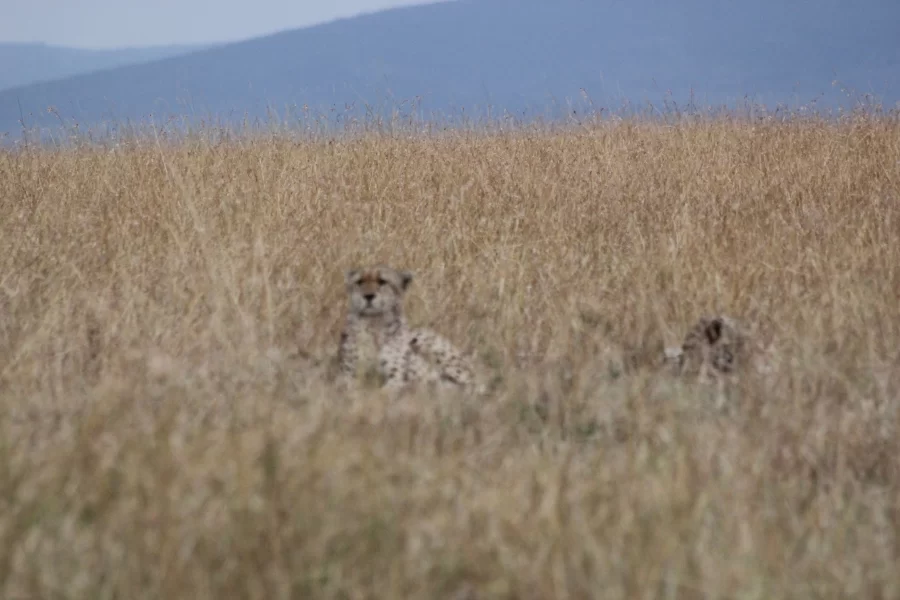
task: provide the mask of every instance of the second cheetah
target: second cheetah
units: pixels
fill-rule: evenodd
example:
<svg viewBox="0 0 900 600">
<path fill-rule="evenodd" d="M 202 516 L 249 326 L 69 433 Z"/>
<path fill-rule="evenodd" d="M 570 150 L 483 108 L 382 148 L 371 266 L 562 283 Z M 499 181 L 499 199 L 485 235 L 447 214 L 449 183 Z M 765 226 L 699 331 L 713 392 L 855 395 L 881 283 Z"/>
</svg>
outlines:
<svg viewBox="0 0 900 600">
<path fill-rule="evenodd" d="M 712 374 L 729 374 L 734 371 L 745 344 L 745 337 L 737 322 L 728 316 L 718 315 L 714 317 L 703 316 L 687 333 L 682 345 L 681 367 L 683 372 L 698 373 L 703 377 L 710 369 Z"/>
<path fill-rule="evenodd" d="M 346 273 L 345 284 L 349 299 L 345 325 L 341 334 L 338 352 L 340 375 L 344 380 L 355 378 L 366 353 L 366 346 L 370 344 L 375 360 L 375 368 L 386 388 L 394 390 L 418 383 L 436 384 L 469 390 L 482 388 L 476 384 L 476 374 L 470 361 L 448 340 L 434 331 L 426 328 L 411 328 L 407 323 L 403 307 L 404 296 L 413 279 L 413 273 L 379 264 L 372 267 L 353 269 Z"/>
<path fill-rule="evenodd" d="M 707 381 L 723 376 L 730 376 L 747 367 L 752 367 L 758 374 L 766 374 L 772 371 L 773 366 L 770 361 L 773 348 L 764 349 L 737 320 L 726 315 L 702 316 L 687 333 L 680 347 L 666 349 L 666 358 L 673 364 L 677 373 L 695 375 L 701 380 Z"/>
</svg>

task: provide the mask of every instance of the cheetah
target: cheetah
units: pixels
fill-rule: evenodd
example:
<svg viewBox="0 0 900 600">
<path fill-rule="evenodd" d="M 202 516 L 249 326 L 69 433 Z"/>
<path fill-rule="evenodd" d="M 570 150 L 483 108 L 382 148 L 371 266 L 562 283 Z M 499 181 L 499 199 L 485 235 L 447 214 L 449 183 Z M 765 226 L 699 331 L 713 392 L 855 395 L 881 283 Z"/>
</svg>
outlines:
<svg viewBox="0 0 900 600">
<path fill-rule="evenodd" d="M 696 375 L 702 382 L 732 376 L 747 367 L 751 367 L 759 374 L 769 374 L 773 371 L 774 345 L 766 348 L 740 323 L 735 319 L 726 315 L 702 316 L 688 331 L 681 346 L 665 349 L 665 359 L 679 375 Z"/>
<path fill-rule="evenodd" d="M 370 343 L 376 360 L 375 369 L 385 388 L 394 391 L 419 383 L 466 390 L 480 390 L 471 361 L 448 340 L 431 329 L 409 327 L 404 313 L 403 298 L 413 279 L 412 272 L 383 265 L 352 269 L 345 273 L 345 284 L 349 299 L 345 325 L 340 337 L 338 356 L 341 381 L 345 383 L 355 378 L 358 370 L 366 357 L 366 344 Z"/>
</svg>

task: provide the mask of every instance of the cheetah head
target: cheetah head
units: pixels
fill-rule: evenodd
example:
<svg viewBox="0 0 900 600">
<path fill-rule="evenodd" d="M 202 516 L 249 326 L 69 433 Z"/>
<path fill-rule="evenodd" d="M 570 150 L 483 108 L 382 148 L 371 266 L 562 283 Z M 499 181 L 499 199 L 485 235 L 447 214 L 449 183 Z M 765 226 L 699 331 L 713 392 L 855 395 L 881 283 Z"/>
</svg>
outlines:
<svg viewBox="0 0 900 600">
<path fill-rule="evenodd" d="M 379 316 L 401 305 L 403 296 L 413 279 L 413 274 L 405 270 L 398 270 L 383 265 L 349 270 L 346 274 L 345 279 L 351 311 L 359 315 L 367 317 L 374 317 Z"/>
<path fill-rule="evenodd" d="M 699 344 L 705 344 L 709 350 L 709 357 L 714 368 L 722 372 L 731 372 L 735 367 L 736 360 L 744 345 L 744 335 L 736 321 L 726 316 L 718 316 L 714 317 L 703 317 L 697 325 L 694 338 L 686 344 L 686 351 Z"/>
</svg>

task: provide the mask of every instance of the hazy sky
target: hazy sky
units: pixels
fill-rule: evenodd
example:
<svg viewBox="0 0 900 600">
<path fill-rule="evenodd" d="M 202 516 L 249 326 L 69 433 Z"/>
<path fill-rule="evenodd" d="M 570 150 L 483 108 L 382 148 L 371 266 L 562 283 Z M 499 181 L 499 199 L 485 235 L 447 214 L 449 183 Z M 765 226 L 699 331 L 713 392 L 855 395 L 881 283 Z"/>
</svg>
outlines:
<svg viewBox="0 0 900 600">
<path fill-rule="evenodd" d="M 231 41 L 313 24 L 334 19 L 396 6 L 425 3 L 422 0 L 0 0 L 0 42 L 45 42 L 50 44 L 92 48 Z"/>
</svg>

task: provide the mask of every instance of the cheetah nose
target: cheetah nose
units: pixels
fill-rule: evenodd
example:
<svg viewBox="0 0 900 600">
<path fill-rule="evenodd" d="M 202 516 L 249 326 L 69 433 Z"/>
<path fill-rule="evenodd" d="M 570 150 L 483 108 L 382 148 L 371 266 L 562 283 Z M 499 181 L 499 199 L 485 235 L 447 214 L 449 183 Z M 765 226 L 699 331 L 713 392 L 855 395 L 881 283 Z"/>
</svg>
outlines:
<svg viewBox="0 0 900 600">
<path fill-rule="evenodd" d="M 371 293 L 368 293 L 363 295 L 364 299 L 370 304 L 375 297 L 375 294 Z"/>
</svg>

